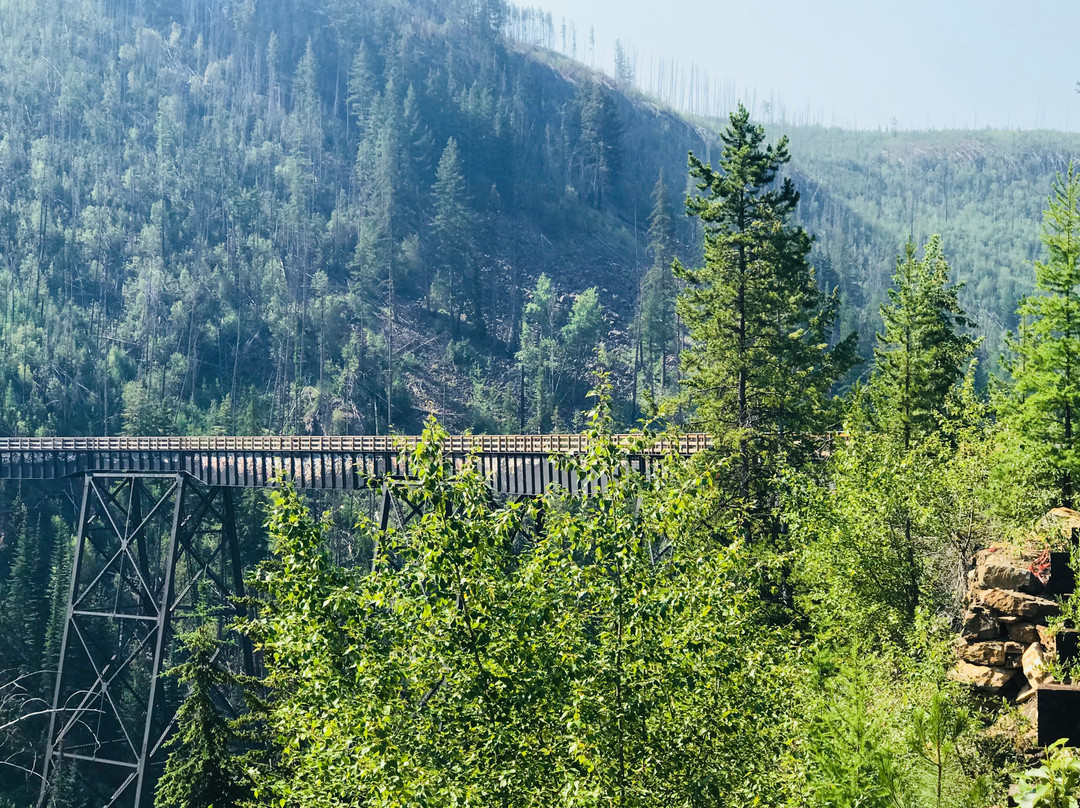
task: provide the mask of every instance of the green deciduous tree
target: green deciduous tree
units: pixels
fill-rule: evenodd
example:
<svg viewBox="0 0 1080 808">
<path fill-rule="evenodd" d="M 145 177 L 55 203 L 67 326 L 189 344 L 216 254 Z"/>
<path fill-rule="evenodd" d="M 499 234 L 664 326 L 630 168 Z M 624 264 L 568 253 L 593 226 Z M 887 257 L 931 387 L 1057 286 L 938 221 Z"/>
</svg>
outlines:
<svg viewBox="0 0 1080 808">
<path fill-rule="evenodd" d="M 1022 433 L 1031 441 L 1036 452 L 1050 464 L 1057 479 L 1062 504 L 1071 508 L 1080 469 L 1080 444 L 1077 439 L 1080 415 L 1080 242 L 1080 175 L 1071 164 L 1065 176 L 1058 175 L 1044 215 L 1042 240 L 1047 252 L 1047 260 L 1035 262 L 1036 294 L 1024 298 L 1017 311 L 1021 319 L 1018 334 L 1007 342 L 1011 355 L 1008 365 L 1014 382 L 1011 396 L 1004 402 L 1006 411 Z"/>
<path fill-rule="evenodd" d="M 835 382 L 854 362 L 854 334 L 831 348 L 828 341 L 839 303 L 836 294 L 822 293 L 807 259 L 812 240 L 802 228 L 790 223 L 800 196 L 789 178 L 780 179 L 780 171 L 789 159 L 786 137 L 766 147 L 764 128 L 750 122 L 748 111 L 740 105 L 722 134 L 723 150 L 716 170 L 690 154 L 690 173 L 697 181 L 698 194 L 688 197 L 687 211 L 701 220 L 705 229 L 704 266 L 694 269 L 677 266 L 677 274 L 688 283 L 678 302 L 693 344 L 682 354 L 684 384 L 696 407 L 696 419 L 739 456 L 738 488 L 741 495 L 763 508 L 767 496 L 765 489 L 780 456 L 800 455 L 811 448 L 806 435 L 825 429 L 825 400 Z"/>
<path fill-rule="evenodd" d="M 949 286 L 949 267 L 944 256 L 940 237 L 935 234 L 925 246 L 921 260 L 916 255 L 916 245 L 909 240 L 903 257 L 898 258 L 888 304 L 881 307 L 885 333 L 879 333 L 875 350 L 876 367 L 869 387 L 878 426 L 897 439 L 906 450 L 913 440 L 937 429 L 939 419 L 944 413 L 947 396 L 964 375 L 964 365 L 974 352 L 977 342 L 963 330 L 974 325 L 966 316 L 957 299 L 962 285 Z"/>
<path fill-rule="evenodd" d="M 528 419 L 529 428 L 541 431 L 549 430 L 554 409 L 554 377 L 558 340 L 558 322 L 557 303 L 551 279 L 543 272 L 538 279 L 529 301 L 523 309 L 520 346 L 517 356 L 521 369 L 523 386 L 528 382 L 530 400 L 528 412 L 522 412 L 522 420 Z M 525 389 L 521 393 L 524 400 Z"/>
<path fill-rule="evenodd" d="M 622 466 L 623 452 L 606 434 L 611 422 L 603 406 L 592 414 L 592 450 L 573 464 L 578 475 L 608 482 L 586 497 L 553 489 L 540 508 L 517 503 L 494 505 L 484 479 L 470 464 L 456 474 L 442 455 L 443 430 L 432 422 L 410 460 L 418 483 L 398 490 L 424 514 L 403 528 L 380 533 L 366 522 L 359 528 L 378 548 L 371 571 L 351 571 L 332 564 L 320 536 L 322 530 L 292 492 L 277 493 L 270 520 L 276 558 L 258 576 L 267 598 L 251 630 L 266 653 L 273 698 L 269 722 L 278 739 L 281 766 L 260 779 L 261 800 L 287 806 L 644 806 L 783 803 L 792 773 L 784 768 L 791 728 L 790 671 L 781 663 L 784 633 L 762 625 L 755 570 L 738 540 L 719 549 L 702 539 L 699 505 L 714 489 L 680 464 L 660 467 L 649 479 Z M 709 524 L 710 530 L 736 532 L 738 519 Z"/>
<path fill-rule="evenodd" d="M 575 296 L 568 310 L 565 304 L 567 296 L 560 296 L 547 274 L 541 274 L 523 311 L 520 348 L 516 356 L 520 366 L 524 384 L 522 410 L 527 406 L 524 397 L 528 398 L 527 411 L 521 412 L 522 420 L 529 430 L 548 431 L 559 428 L 583 409 L 593 362 L 602 343 L 604 320 L 597 290 L 592 287 Z"/>
</svg>

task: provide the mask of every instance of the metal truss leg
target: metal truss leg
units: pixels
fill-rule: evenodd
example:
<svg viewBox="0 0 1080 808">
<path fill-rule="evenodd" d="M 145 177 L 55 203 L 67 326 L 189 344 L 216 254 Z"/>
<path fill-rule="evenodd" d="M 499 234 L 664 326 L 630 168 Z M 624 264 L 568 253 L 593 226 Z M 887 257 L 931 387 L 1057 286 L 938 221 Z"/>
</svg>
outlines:
<svg viewBox="0 0 1080 808">
<path fill-rule="evenodd" d="M 169 537 L 160 602 L 155 604 L 158 612 L 153 660 L 149 680 L 149 690 L 142 742 L 137 771 L 134 804 L 138 806 L 144 805 L 143 794 L 146 785 L 150 746 L 155 720 L 155 705 L 160 685 L 159 681 L 170 620 L 172 613 L 173 578 L 176 568 L 176 560 L 186 479 L 182 476 L 177 479 L 171 531 Z M 136 491 L 140 488 L 140 480 L 135 480 L 131 483 Z M 134 514 L 138 515 L 137 505 L 138 499 L 133 497 Z"/>
<path fill-rule="evenodd" d="M 232 499 L 227 489 L 206 487 L 184 474 L 100 474 L 86 475 L 43 770 L 44 779 L 38 806 L 45 806 L 61 766 L 73 767 L 83 786 L 97 795 L 94 805 L 144 808 L 152 804 L 154 785 L 164 759 L 163 746 L 171 727 L 174 704 L 167 703 L 160 674 L 168 665 L 174 624 L 189 624 L 215 612 L 233 617 L 242 609 L 243 577 Z M 243 667 L 253 670 L 250 645 L 243 647 Z"/>
<path fill-rule="evenodd" d="M 46 749 L 43 761 L 42 783 L 39 798 L 39 806 L 44 806 L 48 793 L 54 748 L 54 741 L 56 737 L 57 721 L 61 707 L 61 687 L 73 615 L 73 607 L 77 585 L 80 578 L 83 556 L 85 523 L 90 496 L 90 479 L 88 475 L 84 481 L 83 492 L 75 548 L 75 554 L 72 565 L 69 593 L 60 650 L 59 667 L 56 677 L 52 707 L 50 714 Z"/>
</svg>

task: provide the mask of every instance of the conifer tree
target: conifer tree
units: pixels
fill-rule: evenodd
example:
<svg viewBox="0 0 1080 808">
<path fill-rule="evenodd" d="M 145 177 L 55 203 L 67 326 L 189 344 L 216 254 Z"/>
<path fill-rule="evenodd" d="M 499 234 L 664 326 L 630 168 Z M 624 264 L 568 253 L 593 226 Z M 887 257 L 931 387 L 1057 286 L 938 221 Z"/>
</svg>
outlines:
<svg viewBox="0 0 1080 808">
<path fill-rule="evenodd" d="M 895 436 L 906 451 L 918 436 L 935 430 L 938 416 L 943 412 L 947 395 L 963 376 L 964 365 L 974 352 L 977 341 L 963 330 L 974 326 L 961 307 L 957 296 L 963 284 L 949 286 L 949 267 L 943 253 L 940 235 L 934 235 L 924 247 L 922 260 L 917 257 L 915 242 L 908 240 L 903 257 L 898 257 L 888 304 L 881 307 L 885 333 L 878 333 L 875 351 L 876 368 L 869 388 L 878 423 L 887 432 Z"/>
<path fill-rule="evenodd" d="M 807 258 L 813 240 L 802 227 L 790 223 L 800 196 L 789 178 L 778 179 L 789 158 L 786 136 L 773 145 L 764 145 L 764 127 L 750 123 L 748 111 L 741 104 L 722 134 L 723 150 L 716 169 L 690 154 L 690 171 L 700 193 L 687 198 L 687 210 L 705 225 L 704 266 L 693 270 L 677 265 L 676 274 L 688 283 L 677 304 L 693 343 L 682 355 L 683 382 L 696 407 L 696 420 L 736 455 L 739 494 L 750 504 L 765 507 L 766 487 L 782 455 L 795 460 L 811 449 L 805 435 L 824 429 L 826 397 L 836 380 L 854 364 L 854 334 L 830 348 L 828 339 L 837 313 L 838 297 L 821 292 Z"/>
<path fill-rule="evenodd" d="M 456 327 L 462 312 L 475 321 L 476 289 L 470 269 L 473 249 L 472 228 L 472 214 L 466 203 L 465 184 L 457 142 L 450 137 L 439 161 L 433 193 L 435 215 L 432 224 L 437 267 L 433 296 L 436 300 L 443 299 Z"/>
<path fill-rule="evenodd" d="M 371 57 L 365 41 L 361 40 L 355 54 L 350 68 L 347 85 L 347 112 L 346 118 L 347 126 L 353 119 L 362 128 L 367 116 L 368 109 L 377 92 L 375 76 L 371 66 Z"/>
<path fill-rule="evenodd" d="M 14 504 L 12 511 L 13 534 L 17 537 L 14 558 L 0 602 L 0 634 L 5 646 L 5 668 L 15 663 L 23 673 L 35 670 L 41 666 L 44 635 L 49 609 L 47 587 L 48 566 L 45 562 L 50 547 L 41 545 L 48 540 L 47 531 L 42 529 L 43 516 L 40 510 L 36 513 L 30 512 L 20 498 Z"/>
<path fill-rule="evenodd" d="M 236 677 L 222 666 L 216 655 L 218 642 L 209 625 L 204 625 L 180 638 L 190 658 L 168 671 L 190 689 L 176 716 L 177 734 L 168 742 L 172 749 L 156 789 L 155 808 L 233 808 L 242 804 L 250 795 L 250 787 L 234 749 L 235 733 L 231 724 L 214 702 L 214 689 L 236 684 Z"/>
<path fill-rule="evenodd" d="M 51 571 L 48 594 L 50 606 L 49 617 L 44 640 L 43 661 L 48 667 L 58 661 L 65 619 L 73 553 L 73 538 L 59 518 L 54 516 L 54 526 L 55 536 L 51 560 Z"/>
<path fill-rule="evenodd" d="M 653 205 L 649 216 L 648 249 L 654 259 L 643 280 L 640 301 L 639 334 L 649 392 L 652 393 L 656 370 L 659 369 L 659 384 L 662 391 L 667 387 L 667 359 L 675 349 L 676 335 L 675 301 L 677 289 L 671 266 L 675 256 L 675 236 L 667 189 L 662 170 L 652 193 Z"/>
<path fill-rule="evenodd" d="M 597 82 L 589 82 L 578 89 L 577 100 L 580 112 L 580 137 L 576 158 L 579 174 L 579 191 L 587 203 L 598 209 L 602 209 L 615 181 L 618 167 L 622 129 L 613 100 L 607 91 Z"/>
<path fill-rule="evenodd" d="M 1044 213 L 1042 240 L 1047 252 L 1047 260 L 1034 263 L 1036 293 L 1023 299 L 1019 305 L 1020 326 L 1018 334 L 1007 342 L 1012 354 L 1009 366 L 1014 382 L 1011 400 L 1005 403 L 1011 419 L 1021 432 L 1034 443 L 1032 448 L 1053 468 L 1063 505 L 1073 507 L 1076 480 L 1080 479 L 1080 448 L 1077 438 L 1080 415 L 1080 175 L 1071 164 L 1065 176 L 1058 175 Z"/>
</svg>

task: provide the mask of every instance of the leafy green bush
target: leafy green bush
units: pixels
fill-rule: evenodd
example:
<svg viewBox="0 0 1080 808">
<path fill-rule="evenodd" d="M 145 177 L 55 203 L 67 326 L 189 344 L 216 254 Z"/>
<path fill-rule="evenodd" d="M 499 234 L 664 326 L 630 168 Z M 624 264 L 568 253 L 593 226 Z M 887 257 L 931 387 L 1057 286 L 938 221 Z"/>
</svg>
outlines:
<svg viewBox="0 0 1080 808">
<path fill-rule="evenodd" d="M 593 412 L 591 452 L 571 464 L 578 475 L 607 481 L 585 497 L 552 490 L 540 509 L 521 503 L 493 504 L 486 483 L 471 465 L 458 472 L 446 466 L 440 446 L 446 434 L 432 422 L 410 460 L 417 482 L 398 491 L 423 513 L 403 528 L 372 535 L 378 549 L 370 572 L 345 569 L 332 563 L 320 539 L 322 529 L 292 492 L 277 493 L 270 520 L 276 560 L 258 575 L 266 600 L 250 630 L 264 650 L 273 697 L 269 716 L 279 763 L 258 776 L 259 801 L 286 806 L 415 806 L 784 805 L 792 795 L 791 739 L 795 737 L 797 680 L 790 635 L 762 620 L 758 563 L 738 541 L 739 513 L 724 522 L 722 509 L 706 508 L 712 485 L 674 462 L 647 478 L 622 466 L 623 452 L 609 437 L 606 404 Z"/>
<path fill-rule="evenodd" d="M 1046 749 L 1046 759 L 1042 765 L 1020 773 L 1015 780 L 1020 792 L 1017 798 L 1020 808 L 1077 808 L 1080 795 L 1080 760 L 1073 749 L 1065 746 L 1065 740 L 1061 739 Z"/>
</svg>

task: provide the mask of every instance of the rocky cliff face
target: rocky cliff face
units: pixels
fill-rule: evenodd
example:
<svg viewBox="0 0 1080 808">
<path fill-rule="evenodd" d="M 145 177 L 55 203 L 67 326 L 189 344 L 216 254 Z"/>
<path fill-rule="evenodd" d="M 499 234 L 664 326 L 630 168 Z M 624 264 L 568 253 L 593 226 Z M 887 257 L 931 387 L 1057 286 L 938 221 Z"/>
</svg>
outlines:
<svg viewBox="0 0 1080 808">
<path fill-rule="evenodd" d="M 1045 582 L 1037 576 L 1030 565 L 1002 551 L 990 549 L 975 554 L 975 565 L 968 578 L 967 606 L 960 635 L 957 640 L 957 662 L 949 677 L 983 691 L 1012 699 L 1019 703 L 1027 701 L 1039 687 L 1051 680 L 1047 663 L 1054 650 L 1054 638 L 1047 629 L 1047 618 L 1059 614 L 1059 604 L 1045 596 Z"/>
</svg>

